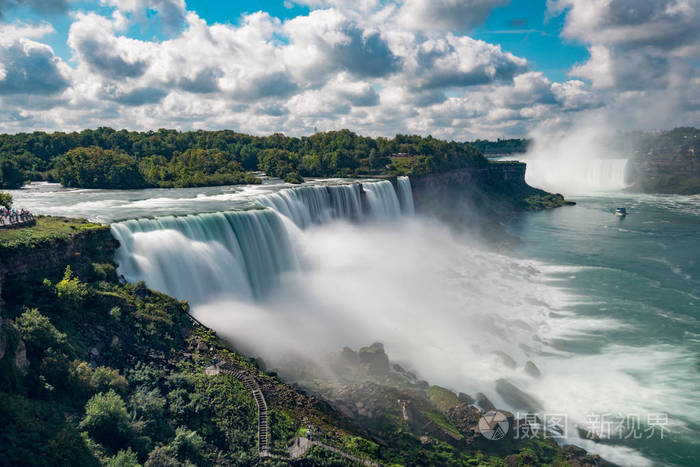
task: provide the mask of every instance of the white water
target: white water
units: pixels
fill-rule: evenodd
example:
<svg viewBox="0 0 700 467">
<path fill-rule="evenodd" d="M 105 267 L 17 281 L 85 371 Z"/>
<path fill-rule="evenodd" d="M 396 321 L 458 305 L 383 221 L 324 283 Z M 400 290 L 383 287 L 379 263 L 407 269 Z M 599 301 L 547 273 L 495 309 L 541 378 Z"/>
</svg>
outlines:
<svg viewBox="0 0 700 467">
<path fill-rule="evenodd" d="M 635 413 L 662 412 L 666 404 L 689 405 L 683 394 L 692 394 L 692 388 L 680 387 L 671 378 L 647 386 L 629 373 L 663 374 L 660 370 L 689 357 L 659 346 L 640 358 L 637 348 L 618 346 L 597 356 L 562 349 L 560 344 L 626 326 L 611 318 L 583 318 L 570 311 L 573 304 L 586 301 L 552 285 L 550 276 L 562 274 L 563 269 L 491 253 L 470 239 L 455 239 L 443 225 L 401 214 L 412 213 L 412 200 L 401 187 L 411 183 L 403 178 L 394 190 L 390 182 L 364 183 L 365 201 L 358 185 L 292 188 L 257 198 L 266 209 L 127 221 L 112 226 L 123 247 L 118 251 L 119 271 L 130 281 L 145 280 L 147 285 L 192 302 L 195 315 L 251 355 L 261 356 L 273 367 L 282 369 L 291 362 L 310 360 L 322 365 L 322 357 L 345 346 L 357 348 L 375 341 L 383 342 L 390 357 L 433 383 L 470 393 L 485 392 L 497 406 L 516 410 L 496 389 L 496 381 L 504 377 L 538 399 L 544 412 L 563 413 L 584 426 L 588 413 Z M 628 447 L 599 445 L 577 440 L 612 461 L 627 465 L 648 465 L 648 461 Z M 538 379 L 525 374 L 523 364 L 532 359 L 544 374 Z M 517 362 L 516 368 L 509 368 L 495 352 L 505 352 Z M 577 438 L 571 426 L 570 437 Z M 574 267 L 567 274 L 577 275 Z"/>
<path fill-rule="evenodd" d="M 569 158 L 526 158 L 523 160 L 527 163 L 526 180 L 528 184 L 548 191 L 569 194 L 576 194 L 598 192 L 613 192 L 622 190 L 629 185 L 626 180 L 626 176 L 628 160 L 619 158 L 611 159 L 591 159 L 573 160 Z"/>
<path fill-rule="evenodd" d="M 527 183 L 538 188 L 567 195 L 601 192 L 619 192 L 628 186 L 627 173 L 628 161 L 626 157 L 622 157 L 606 143 L 609 139 L 597 129 L 581 128 L 561 135 L 553 135 L 549 134 L 535 135 L 533 144 L 522 160 L 527 163 L 526 178 Z"/>
</svg>

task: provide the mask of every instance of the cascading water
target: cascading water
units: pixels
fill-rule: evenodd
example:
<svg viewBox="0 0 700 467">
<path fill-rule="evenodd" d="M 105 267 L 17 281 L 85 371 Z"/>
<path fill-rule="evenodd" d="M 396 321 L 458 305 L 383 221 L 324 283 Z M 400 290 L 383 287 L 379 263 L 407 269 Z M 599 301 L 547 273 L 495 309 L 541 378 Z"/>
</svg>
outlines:
<svg viewBox="0 0 700 467">
<path fill-rule="evenodd" d="M 282 274 L 299 268 L 299 262 L 292 240 L 294 230 L 339 219 L 355 222 L 368 218 L 380 220 L 397 219 L 401 214 L 402 208 L 391 183 L 386 181 L 326 186 L 321 185 L 287 189 L 257 198 L 259 205 L 271 208 L 192 215 L 179 217 L 169 216 L 152 219 L 138 219 L 113 224 L 112 229 L 121 246 L 116 255 L 120 273 L 130 282 L 143 280 L 151 287 L 173 296 L 199 303 L 223 299 L 261 299 L 277 286 Z M 403 195 L 405 212 L 413 212 L 412 198 Z M 363 188 L 367 197 L 367 207 L 363 208 L 362 198 Z M 410 191 L 410 183 L 406 179 L 403 184 Z"/>
<path fill-rule="evenodd" d="M 412 189 L 409 177 L 405 176 L 401 176 L 397 178 L 398 195 L 403 215 L 409 215 L 409 216 L 414 214 L 414 205 L 413 198 Z"/>
<path fill-rule="evenodd" d="M 143 279 L 151 287 L 176 297 L 194 302 L 202 302 L 221 296 L 244 299 L 264 296 L 267 291 L 276 284 L 281 273 L 298 267 L 298 262 L 290 241 L 287 229 L 279 216 L 274 211 L 260 210 L 204 214 L 179 217 L 170 216 L 153 219 L 131 220 L 115 224 L 111 227 L 115 237 L 121 244 L 116 256 L 120 271 L 131 283 Z"/>
<path fill-rule="evenodd" d="M 362 200 L 362 187 L 358 184 L 350 184 L 348 185 L 324 185 L 308 186 L 282 190 L 273 194 L 260 196 L 257 200 L 263 205 L 271 208 L 291 219 L 298 227 L 305 228 L 314 223 L 318 224 L 327 222 L 333 219 L 344 219 L 354 221 L 358 221 L 363 218 Z"/>
<path fill-rule="evenodd" d="M 627 186 L 626 181 L 627 159 L 592 159 L 586 166 L 585 178 L 588 185 L 598 191 L 614 191 L 623 189 Z"/>
<path fill-rule="evenodd" d="M 398 197 L 391 183 L 387 181 L 379 181 L 381 182 L 369 183 L 364 186 L 367 195 L 367 199 L 370 209 L 371 214 L 374 218 L 383 220 L 388 219 L 394 219 L 401 216 L 401 208 Z"/>
</svg>

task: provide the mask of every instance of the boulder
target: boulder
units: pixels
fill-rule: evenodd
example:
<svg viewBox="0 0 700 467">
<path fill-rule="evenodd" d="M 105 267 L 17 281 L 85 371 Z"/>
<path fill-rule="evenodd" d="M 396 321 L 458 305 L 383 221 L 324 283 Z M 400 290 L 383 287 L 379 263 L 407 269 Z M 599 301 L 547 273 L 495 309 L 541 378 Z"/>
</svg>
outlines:
<svg viewBox="0 0 700 467">
<path fill-rule="evenodd" d="M 498 356 L 502 363 L 509 368 L 514 369 L 518 366 L 515 360 L 506 353 L 501 351 L 494 351 L 495 355 Z"/>
<path fill-rule="evenodd" d="M 15 365 L 23 375 L 26 375 L 27 369 L 30 365 L 28 358 L 27 360 L 26 347 L 24 341 L 20 339 L 17 346 L 15 353 Z"/>
<path fill-rule="evenodd" d="M 6 342 L 7 341 L 5 331 L 4 332 L 2 317 L 0 317 L 0 359 L 2 359 L 3 358 L 5 354 Z"/>
<path fill-rule="evenodd" d="M 388 357 L 384 349 L 383 344 L 377 342 L 368 347 L 364 347 L 359 350 L 359 356 L 360 362 L 368 366 L 369 373 L 374 376 L 384 376 L 388 374 L 390 366 Z"/>
<path fill-rule="evenodd" d="M 500 396 L 510 405 L 516 409 L 532 412 L 542 412 L 543 408 L 541 402 L 534 397 L 526 393 L 510 382 L 504 379 L 499 379 L 496 383 L 496 389 Z"/>
<path fill-rule="evenodd" d="M 541 375 L 541 373 L 537 366 L 531 361 L 527 361 L 525 365 L 525 372 L 531 376 L 535 378 L 539 378 Z"/>
<path fill-rule="evenodd" d="M 479 393 L 476 394 L 476 404 L 484 411 L 496 410 L 495 409 L 495 407 L 491 401 L 487 398 L 485 394 L 479 392 Z"/>
<path fill-rule="evenodd" d="M 475 400 L 469 395 L 465 393 L 459 392 L 458 397 L 458 401 L 463 404 L 471 405 L 475 403 Z"/>
</svg>

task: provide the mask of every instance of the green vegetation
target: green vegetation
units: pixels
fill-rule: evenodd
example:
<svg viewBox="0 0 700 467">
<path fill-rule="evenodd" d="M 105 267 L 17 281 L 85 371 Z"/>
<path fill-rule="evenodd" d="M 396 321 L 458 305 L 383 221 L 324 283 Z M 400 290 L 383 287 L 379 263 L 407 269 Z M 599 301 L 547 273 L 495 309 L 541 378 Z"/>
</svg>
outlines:
<svg viewBox="0 0 700 467">
<path fill-rule="evenodd" d="M 12 205 L 13 201 L 13 198 L 11 194 L 6 192 L 0 192 L 0 206 L 2 206 L 8 209 L 10 209 Z"/>
<path fill-rule="evenodd" d="M 393 139 L 362 137 L 348 130 L 332 131 L 299 138 L 276 134 L 265 137 L 246 135 L 227 130 L 182 132 L 162 129 L 157 131 L 137 132 L 101 128 L 77 133 L 50 133 L 38 132 L 0 135 L 0 187 L 16 188 L 29 180 L 58 181 L 66 186 L 104 188 L 179 187 L 260 182 L 250 171 L 260 170 L 291 183 L 301 183 L 304 177 L 345 177 L 387 174 L 392 175 L 424 174 L 487 164 L 480 152 L 468 143 L 447 142 L 430 137 L 396 135 Z M 410 163 L 396 162 L 401 158 L 410 159 Z"/>
<path fill-rule="evenodd" d="M 315 438 L 348 454 L 389 464 L 416 465 L 489 465 L 516 465 L 567 465 L 564 451 L 551 440 L 539 439 L 480 443 L 472 429 L 478 410 L 461 403 L 449 389 L 413 383 L 389 371 L 389 360 L 378 342 L 355 353 L 348 349 L 344 354 L 370 382 L 357 385 L 357 395 L 348 385 L 343 397 L 356 397 L 374 412 L 358 419 L 340 416 L 327 403 L 282 383 L 274 374 L 263 371 L 253 360 L 245 359 L 212 332 L 190 320 L 188 304 L 148 289 L 143 283 L 129 284 L 118 281 L 113 264 L 93 256 L 86 243 L 74 252 L 83 260 L 54 274 L 41 258 L 53 253 L 53 243 L 15 243 L 13 254 L 21 254 L 28 249 L 42 248 L 37 263 L 9 286 L 4 281 L 1 338 L 3 354 L 0 363 L 0 463 L 10 465 L 98 465 L 125 466 L 286 464 L 282 459 L 257 457 L 257 408 L 254 398 L 239 380 L 224 373 L 209 377 L 203 370 L 216 357 L 246 369 L 256 378 L 267 400 L 271 454 L 284 456 L 296 437 L 305 435 L 308 426 Z M 320 446 L 312 446 L 298 465 L 353 465 L 352 461 Z M 59 238 L 67 232 L 62 221 L 55 222 L 55 235 L 48 235 L 48 223 L 43 226 L 46 238 Z M 398 401 L 406 401 L 411 421 L 404 420 Z M 82 231 L 78 224 L 71 231 L 84 242 Z"/>
<path fill-rule="evenodd" d="M 502 154 L 525 153 L 532 143 L 532 140 L 526 139 L 499 139 L 496 141 L 480 140 L 478 139 L 471 143 L 473 146 L 487 155 L 494 154 Z"/>
<path fill-rule="evenodd" d="M 659 158 L 669 158 L 678 156 L 687 157 L 700 156 L 700 129 L 692 127 L 680 127 L 672 130 L 655 134 L 641 134 L 639 142 L 637 146 L 637 150 L 640 156 L 644 157 Z"/>
<path fill-rule="evenodd" d="M 700 194 L 700 129 L 684 127 L 652 135 L 640 135 L 636 157 L 630 165 L 629 179 L 633 183 L 631 189 L 651 193 Z"/>
<path fill-rule="evenodd" d="M 73 219 L 56 217 L 40 216 L 36 216 L 36 225 L 29 228 L 15 229 L 6 229 L 0 230 L 0 249 L 5 248 L 9 248 L 24 247 L 33 248 L 51 243 L 57 240 L 66 239 L 77 232 L 87 230 L 109 230 L 109 227 L 98 224 L 90 223 L 80 219 Z"/>
</svg>

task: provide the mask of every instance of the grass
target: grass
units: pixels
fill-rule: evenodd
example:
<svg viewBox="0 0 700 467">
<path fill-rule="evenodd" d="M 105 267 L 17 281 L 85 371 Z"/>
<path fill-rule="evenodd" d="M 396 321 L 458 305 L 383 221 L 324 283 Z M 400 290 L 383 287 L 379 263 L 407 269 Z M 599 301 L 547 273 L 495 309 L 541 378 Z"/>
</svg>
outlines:
<svg viewBox="0 0 700 467">
<path fill-rule="evenodd" d="M 104 225 L 91 223 L 83 219 L 72 219 L 59 217 L 45 216 L 38 216 L 36 219 L 36 224 L 32 226 L 12 229 L 0 229 L 0 247 L 11 248 L 22 246 L 33 247 L 44 243 L 67 238 L 80 231 L 95 229 L 108 229 L 109 227 Z"/>
<path fill-rule="evenodd" d="M 429 397 L 431 401 L 439 410 L 443 412 L 455 406 L 460 405 L 456 395 L 448 389 L 438 386 L 431 386 L 427 391 Z"/>
</svg>

